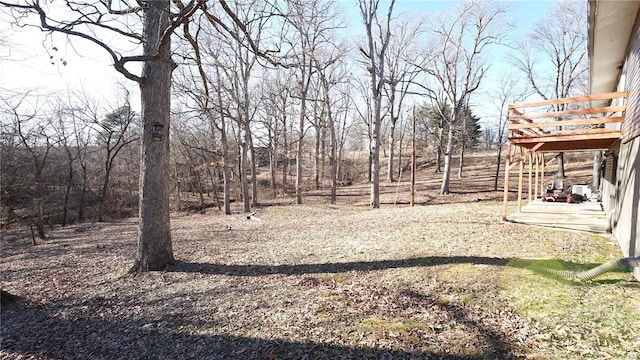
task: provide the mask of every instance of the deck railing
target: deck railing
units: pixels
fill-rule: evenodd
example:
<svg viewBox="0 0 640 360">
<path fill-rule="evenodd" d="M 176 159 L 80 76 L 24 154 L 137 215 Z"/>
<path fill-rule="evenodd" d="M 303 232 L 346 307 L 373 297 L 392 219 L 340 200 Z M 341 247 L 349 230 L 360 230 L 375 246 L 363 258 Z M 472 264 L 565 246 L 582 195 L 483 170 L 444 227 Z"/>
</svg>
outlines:
<svg viewBox="0 0 640 360">
<path fill-rule="evenodd" d="M 590 140 L 620 138 L 622 135 L 621 124 L 624 120 L 626 91 L 601 94 L 510 105 L 509 105 L 508 128 L 508 138 L 510 143 L 523 146 L 531 145 L 542 142 Z M 591 107 L 592 103 L 602 103 L 611 105 Z"/>
</svg>

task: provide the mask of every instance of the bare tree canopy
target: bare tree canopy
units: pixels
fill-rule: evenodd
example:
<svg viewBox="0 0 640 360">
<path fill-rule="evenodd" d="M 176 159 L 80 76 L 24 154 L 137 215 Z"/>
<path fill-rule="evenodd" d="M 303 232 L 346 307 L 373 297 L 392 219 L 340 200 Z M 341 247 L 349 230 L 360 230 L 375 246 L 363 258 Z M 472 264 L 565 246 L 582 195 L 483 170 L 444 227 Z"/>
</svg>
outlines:
<svg viewBox="0 0 640 360">
<path fill-rule="evenodd" d="M 171 37 L 182 25 L 188 32 L 188 24 L 197 12 L 217 27 L 225 36 L 229 36 L 241 42 L 260 55 L 265 56 L 264 52 L 260 51 L 247 32 L 246 28 L 225 0 L 218 0 L 221 10 L 218 14 L 209 11 L 205 0 L 191 1 L 185 4 L 179 1 L 162 0 L 140 1 L 135 3 L 104 1 L 68 1 L 63 3 L 32 0 L 25 2 L 0 1 L 0 5 L 9 10 L 17 26 L 34 26 L 50 33 L 61 33 L 73 38 L 89 41 L 108 53 L 116 70 L 140 85 L 142 130 L 141 134 L 140 217 L 138 249 L 133 271 L 158 270 L 173 262 L 173 252 L 171 239 L 169 215 L 169 176 L 167 170 L 169 163 L 169 144 L 171 89 L 171 75 L 176 65 L 172 59 Z M 138 73 L 131 67 L 131 63 L 139 63 L 143 66 Z M 123 44 L 134 43 L 134 50 L 121 49 Z M 234 24 L 240 30 L 241 36 L 231 30 Z"/>
<path fill-rule="evenodd" d="M 575 96 L 579 94 L 587 93 L 587 34 L 585 25 L 586 17 L 586 2 L 574 1 L 556 1 L 551 9 L 534 25 L 529 34 L 518 46 L 522 50 L 516 53 L 515 64 L 526 76 L 529 83 L 538 95 L 546 100 Z"/>
<path fill-rule="evenodd" d="M 437 54 L 424 68 L 436 85 L 433 89 L 428 89 L 431 99 L 441 105 L 448 104 L 452 107 L 447 138 L 447 147 L 445 151 L 445 161 L 440 194 L 446 194 L 450 192 L 449 185 L 454 143 L 454 131 L 463 117 L 462 110 L 468 105 L 470 96 L 478 89 L 489 67 L 486 55 L 491 46 L 503 43 L 508 27 L 504 17 L 506 10 L 501 4 L 473 0 L 459 3 L 455 12 L 449 12 L 438 14 L 432 21 L 429 27 L 433 35 L 434 50 Z"/>
<path fill-rule="evenodd" d="M 385 65 L 386 53 L 391 37 L 391 22 L 395 0 L 391 0 L 385 17 L 381 21 L 378 17 L 379 0 L 359 0 L 358 5 L 367 36 L 367 43 L 359 48 L 366 61 L 365 65 L 370 76 L 370 99 L 372 107 L 371 111 L 372 115 L 370 138 L 371 194 L 370 207 L 379 209 L 380 203 L 380 150 L 381 140 L 380 135 L 383 87 L 385 78 Z"/>
<path fill-rule="evenodd" d="M 585 25 L 587 10 L 587 2 L 571 1 L 556 1 L 551 9 L 535 24 L 526 40 L 519 44 L 520 52 L 515 55 L 515 66 L 526 75 L 530 85 L 539 96 L 546 100 L 563 98 L 588 93 L 587 34 L 587 29 Z M 558 178 L 564 178 L 564 157 L 561 153 L 558 159 Z M 552 106 L 551 111 L 561 111 L 565 110 L 566 103 Z"/>
</svg>

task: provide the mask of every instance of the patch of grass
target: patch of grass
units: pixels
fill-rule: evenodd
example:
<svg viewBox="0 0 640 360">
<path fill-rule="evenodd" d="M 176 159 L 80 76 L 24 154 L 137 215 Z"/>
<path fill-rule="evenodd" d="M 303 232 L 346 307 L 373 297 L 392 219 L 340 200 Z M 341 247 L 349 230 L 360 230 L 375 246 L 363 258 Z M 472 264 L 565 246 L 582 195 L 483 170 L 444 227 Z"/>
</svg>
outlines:
<svg viewBox="0 0 640 360">
<path fill-rule="evenodd" d="M 600 259 L 610 259 L 611 246 L 601 239 L 591 238 L 588 254 L 593 261 L 584 264 L 554 259 L 546 260 L 517 260 L 506 267 L 502 277 L 502 285 L 501 296 L 522 315 L 528 320 L 534 338 L 541 346 L 536 354 L 549 359 L 574 359 L 595 358 L 635 359 L 640 358 L 640 335 L 637 330 L 640 326 L 640 308 L 632 299 L 640 294 L 640 284 L 631 280 L 631 274 L 616 272 L 602 277 L 606 279 L 584 284 L 574 283 L 549 276 L 538 270 L 542 268 L 557 270 L 584 271 L 597 266 Z"/>
</svg>

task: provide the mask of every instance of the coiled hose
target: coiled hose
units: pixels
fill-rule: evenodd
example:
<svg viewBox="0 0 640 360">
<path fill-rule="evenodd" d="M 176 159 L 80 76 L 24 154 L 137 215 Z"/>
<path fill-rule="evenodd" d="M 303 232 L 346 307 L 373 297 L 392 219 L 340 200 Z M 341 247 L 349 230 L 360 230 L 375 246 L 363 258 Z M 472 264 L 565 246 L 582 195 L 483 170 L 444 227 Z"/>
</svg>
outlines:
<svg viewBox="0 0 640 360">
<path fill-rule="evenodd" d="M 578 282 L 590 281 L 608 272 L 619 270 L 626 270 L 627 267 L 640 267 L 640 257 L 628 257 L 623 259 L 612 260 L 587 271 L 580 272 L 555 270 L 544 268 L 538 268 L 537 270 L 571 281 Z"/>
</svg>

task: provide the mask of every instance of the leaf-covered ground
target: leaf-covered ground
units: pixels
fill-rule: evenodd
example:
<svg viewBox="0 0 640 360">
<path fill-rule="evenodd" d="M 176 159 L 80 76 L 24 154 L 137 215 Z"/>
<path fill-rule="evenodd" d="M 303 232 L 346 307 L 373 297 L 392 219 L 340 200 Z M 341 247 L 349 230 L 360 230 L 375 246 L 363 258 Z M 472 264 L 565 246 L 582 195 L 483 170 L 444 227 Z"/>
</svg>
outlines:
<svg viewBox="0 0 640 360">
<path fill-rule="evenodd" d="M 396 207 L 387 204 L 377 211 L 356 205 L 264 206 L 249 219 L 244 215 L 221 216 L 214 213 L 178 215 L 171 219 L 176 263 L 165 271 L 127 275 L 134 256 L 137 232 L 134 220 L 57 228 L 43 245 L 27 246 L 18 241 L 2 247 L 2 288 L 20 297 L 20 302 L 2 306 L 0 359 L 608 359 L 640 359 L 640 285 L 626 272 L 611 273 L 589 284 L 573 284 L 533 271 L 541 266 L 579 270 L 622 256 L 609 238 L 573 232 L 551 231 L 500 222 L 501 203 L 494 201 Z"/>
<path fill-rule="evenodd" d="M 419 165 L 416 207 L 409 208 L 408 173 L 396 183 L 381 184 L 381 210 L 368 210 L 368 185 L 362 183 L 338 189 L 338 205 L 328 205 L 327 189 L 304 193 L 305 206 L 290 206 L 292 197 L 264 203 L 249 220 L 246 215 L 221 216 L 212 208 L 201 214 L 175 213 L 172 219 L 174 249 L 177 262 L 165 271 L 127 275 L 135 254 L 137 228 L 135 220 L 71 226 L 54 230 L 43 244 L 31 246 L 26 229 L 3 231 L 0 266 L 2 289 L 19 296 L 19 302 L 3 306 L 0 321 L 0 359 L 634 359 L 640 359 L 640 285 L 626 272 L 609 273 L 588 284 L 576 284 L 549 277 L 540 268 L 583 270 L 622 256 L 612 239 L 581 233 L 559 231 L 500 222 L 502 192 L 493 192 L 493 157 L 468 157 L 463 179 L 452 176 L 451 195 L 437 195 L 441 178 L 430 165 Z M 568 159 L 573 182 L 588 181 L 591 162 Z"/>
</svg>

